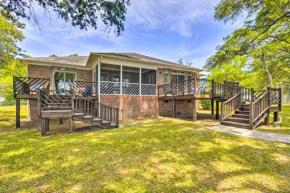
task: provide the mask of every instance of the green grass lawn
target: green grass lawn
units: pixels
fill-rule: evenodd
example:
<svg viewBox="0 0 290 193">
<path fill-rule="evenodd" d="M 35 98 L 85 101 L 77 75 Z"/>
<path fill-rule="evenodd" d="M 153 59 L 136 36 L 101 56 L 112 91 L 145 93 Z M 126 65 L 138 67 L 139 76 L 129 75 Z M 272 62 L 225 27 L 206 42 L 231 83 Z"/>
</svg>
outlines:
<svg viewBox="0 0 290 193">
<path fill-rule="evenodd" d="M 33 130 L 40 128 L 40 122 L 22 122 L 22 128 L 15 130 L 14 107 L 0 107 L 0 192 L 148 192 L 290 192 L 290 146 L 285 144 L 244 138 L 216 132 L 204 129 L 205 121 L 196 122 L 173 119 L 152 119 L 136 120 L 129 122 L 124 122 L 122 128 L 109 130 L 100 130 L 96 128 L 92 130 L 67 135 L 66 124 L 59 126 L 56 121 L 51 123 L 50 137 L 39 137 L 39 131 Z M 56 128 L 61 134 L 53 135 Z M 22 117 L 25 117 L 25 111 L 23 111 Z"/>
<path fill-rule="evenodd" d="M 271 124 L 268 126 L 263 126 L 258 128 L 257 130 L 262 131 L 271 132 L 275 133 L 288 134 L 290 135 L 290 105 L 283 104 L 281 113 L 280 111 L 279 113 L 279 117 L 278 119 L 279 121 L 281 116 L 282 118 L 282 124 L 280 128 L 277 128 L 273 127 L 272 122 L 273 124 L 273 114 L 272 112 L 270 116 L 270 120 Z"/>
</svg>

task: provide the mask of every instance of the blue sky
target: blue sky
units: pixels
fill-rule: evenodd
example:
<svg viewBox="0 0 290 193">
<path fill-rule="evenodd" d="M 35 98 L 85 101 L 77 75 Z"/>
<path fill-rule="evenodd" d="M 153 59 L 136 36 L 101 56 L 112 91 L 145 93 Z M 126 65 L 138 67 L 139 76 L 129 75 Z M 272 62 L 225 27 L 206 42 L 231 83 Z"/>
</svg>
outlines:
<svg viewBox="0 0 290 193">
<path fill-rule="evenodd" d="M 126 17 L 125 30 L 120 37 L 116 37 L 113 33 L 108 33 L 99 20 L 99 30 L 94 30 L 82 31 L 59 19 L 52 13 L 48 16 L 44 16 L 44 11 L 40 8 L 36 7 L 36 11 L 43 30 L 39 31 L 29 23 L 24 31 L 25 39 L 18 45 L 26 51 L 26 54 L 33 56 L 47 56 L 54 54 L 60 56 L 64 56 L 72 54 L 87 55 L 91 52 L 134 52 L 172 61 L 175 62 L 181 58 L 185 61 L 192 62 L 195 67 L 202 67 L 207 59 L 215 53 L 215 48 L 223 42 L 222 38 L 231 33 L 237 28 L 241 26 L 241 22 L 225 24 L 214 20 L 214 8 L 217 4 L 219 0 L 131 0 Z"/>
</svg>

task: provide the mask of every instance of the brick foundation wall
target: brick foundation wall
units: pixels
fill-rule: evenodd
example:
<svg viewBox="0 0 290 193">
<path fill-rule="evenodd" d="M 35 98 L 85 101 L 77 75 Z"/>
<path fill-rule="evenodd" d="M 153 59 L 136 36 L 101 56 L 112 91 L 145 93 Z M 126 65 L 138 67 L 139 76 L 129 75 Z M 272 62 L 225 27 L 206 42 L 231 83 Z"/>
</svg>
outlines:
<svg viewBox="0 0 290 193">
<path fill-rule="evenodd" d="M 27 117 L 29 121 L 40 119 L 38 118 L 37 105 L 37 100 L 35 99 L 31 99 L 26 101 L 28 101 L 28 107 L 27 105 L 28 111 L 28 115 Z"/>
<path fill-rule="evenodd" d="M 180 115 L 193 116 L 193 101 L 191 100 L 177 100 L 176 103 L 176 108 L 177 116 Z M 172 100 L 168 100 L 166 104 L 164 100 L 159 100 L 158 103 L 159 114 L 160 116 L 171 117 L 173 116 L 173 105 Z M 199 103 L 199 101 L 197 101 L 197 106 Z"/>
<path fill-rule="evenodd" d="M 101 103 L 104 104 L 114 107 L 119 107 L 119 116 L 120 120 L 134 119 L 139 118 L 153 117 L 157 117 L 158 113 L 158 101 L 156 96 L 140 96 L 118 95 L 101 95 Z"/>
</svg>

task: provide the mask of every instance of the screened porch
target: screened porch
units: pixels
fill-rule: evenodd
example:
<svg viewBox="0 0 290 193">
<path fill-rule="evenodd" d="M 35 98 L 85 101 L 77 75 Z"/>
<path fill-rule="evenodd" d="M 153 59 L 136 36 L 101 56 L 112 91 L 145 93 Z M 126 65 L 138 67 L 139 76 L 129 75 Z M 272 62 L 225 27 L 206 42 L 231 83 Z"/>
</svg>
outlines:
<svg viewBox="0 0 290 193">
<path fill-rule="evenodd" d="M 156 70 L 154 69 L 141 68 L 128 66 L 124 66 L 108 64 L 102 64 L 104 63 L 98 65 L 94 71 L 94 81 L 99 83 L 99 89 L 100 94 L 111 95 L 135 95 L 154 96 L 157 94 L 156 75 Z"/>
</svg>

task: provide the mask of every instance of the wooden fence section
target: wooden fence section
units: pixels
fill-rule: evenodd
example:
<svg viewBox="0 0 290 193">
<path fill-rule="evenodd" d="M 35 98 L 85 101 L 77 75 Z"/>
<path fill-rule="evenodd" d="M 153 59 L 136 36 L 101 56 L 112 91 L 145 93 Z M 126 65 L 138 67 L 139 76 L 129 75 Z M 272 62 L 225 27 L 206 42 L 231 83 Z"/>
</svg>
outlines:
<svg viewBox="0 0 290 193">
<path fill-rule="evenodd" d="M 37 90 L 50 88 L 49 87 L 49 79 L 41 78 L 20 77 L 19 77 L 15 77 L 14 75 L 13 80 L 13 92 L 15 99 L 17 94 L 28 94 L 32 95 L 32 94 L 36 95 L 37 94 Z"/>
</svg>

